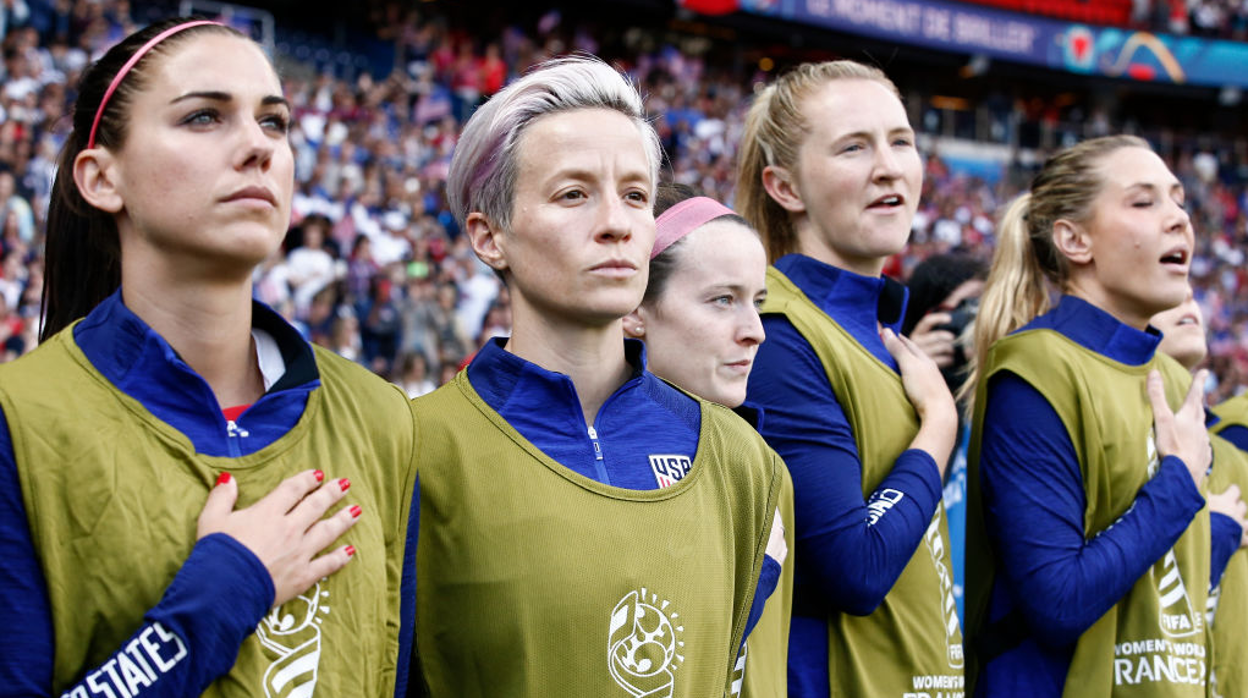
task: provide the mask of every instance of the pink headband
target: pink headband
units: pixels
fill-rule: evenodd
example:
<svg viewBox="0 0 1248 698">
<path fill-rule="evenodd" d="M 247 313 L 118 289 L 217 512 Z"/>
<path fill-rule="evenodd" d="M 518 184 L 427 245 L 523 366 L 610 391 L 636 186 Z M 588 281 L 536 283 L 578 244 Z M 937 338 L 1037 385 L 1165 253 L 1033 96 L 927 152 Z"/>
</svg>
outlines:
<svg viewBox="0 0 1248 698">
<path fill-rule="evenodd" d="M 114 77 L 104 94 L 94 118 L 87 143 L 87 149 L 94 148 L 97 130 L 105 109 L 111 97 L 124 78 L 143 56 L 158 44 L 170 36 L 190 28 L 209 24 L 223 26 L 220 22 L 208 20 L 193 20 L 172 27 L 160 33 L 148 41 L 131 56 Z"/>
<path fill-rule="evenodd" d="M 656 219 L 656 240 L 650 257 L 652 260 L 673 244 L 691 232 L 714 219 L 727 215 L 736 215 L 734 211 L 715 200 L 707 197 L 694 197 L 678 203 L 668 209 Z"/>
</svg>

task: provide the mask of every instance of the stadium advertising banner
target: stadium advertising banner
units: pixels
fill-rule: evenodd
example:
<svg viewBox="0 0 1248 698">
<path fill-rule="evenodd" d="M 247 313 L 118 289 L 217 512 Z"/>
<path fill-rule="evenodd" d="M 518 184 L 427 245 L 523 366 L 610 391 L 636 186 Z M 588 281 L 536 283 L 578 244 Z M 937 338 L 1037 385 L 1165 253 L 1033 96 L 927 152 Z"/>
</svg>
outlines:
<svg viewBox="0 0 1248 698">
<path fill-rule="evenodd" d="M 1181 37 L 1117 28 L 1084 25 L 937 0 L 740 0 L 740 10 L 895 42 L 960 53 L 977 54 L 1076 72 L 1139 80 L 1214 86 L 1248 87 L 1248 43 Z"/>
</svg>

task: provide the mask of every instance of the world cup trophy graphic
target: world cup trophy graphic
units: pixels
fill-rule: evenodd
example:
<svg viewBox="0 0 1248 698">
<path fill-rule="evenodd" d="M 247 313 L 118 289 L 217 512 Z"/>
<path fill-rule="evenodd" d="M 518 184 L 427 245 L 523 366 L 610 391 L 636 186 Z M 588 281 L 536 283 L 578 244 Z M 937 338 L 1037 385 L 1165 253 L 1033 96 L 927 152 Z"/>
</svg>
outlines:
<svg viewBox="0 0 1248 698">
<path fill-rule="evenodd" d="M 270 611 L 257 628 L 257 635 L 266 656 L 272 661 L 263 678 L 264 698 L 311 698 L 314 694 L 318 677 L 321 652 L 321 624 L 330 610 L 325 601 L 329 594 L 321 589 L 324 579 L 303 594 Z"/>
<path fill-rule="evenodd" d="M 657 595 L 651 594 L 647 601 L 647 591 L 644 587 L 637 591 L 631 591 L 617 603 L 611 614 L 608 642 L 608 662 L 611 675 L 618 684 L 636 698 L 671 698 L 674 692 L 675 672 L 684 659 L 682 654 L 684 642 L 679 639 L 684 629 L 680 622 L 678 613 L 668 611 L 670 602 L 665 600 L 660 603 Z"/>
</svg>

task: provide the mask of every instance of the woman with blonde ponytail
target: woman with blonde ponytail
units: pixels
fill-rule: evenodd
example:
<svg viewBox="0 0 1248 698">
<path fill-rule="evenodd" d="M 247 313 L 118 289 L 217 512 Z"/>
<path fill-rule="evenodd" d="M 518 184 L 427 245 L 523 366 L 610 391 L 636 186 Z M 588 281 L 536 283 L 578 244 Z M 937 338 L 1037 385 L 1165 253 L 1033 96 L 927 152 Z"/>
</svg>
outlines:
<svg viewBox="0 0 1248 698">
<path fill-rule="evenodd" d="M 1204 480 L 1211 458 L 1200 393 L 1203 373 L 1193 381 L 1184 369 L 1157 349 L 1160 338 L 1149 318 L 1184 301 L 1194 238 L 1180 183 L 1144 140 L 1116 135 L 1083 142 L 1052 157 L 1001 220 L 998 246 L 977 317 L 974 370 L 966 388 L 975 394 L 969 475 L 967 623 L 969 691 L 975 696 L 1206 696 L 1209 655 L 1204 615 L 1209 580 L 1221 574 L 1210 565 L 1211 529 Z M 1061 298 L 1050 308 L 1049 284 Z"/>
<path fill-rule="evenodd" d="M 1044 272 L 1037 260 L 1025 232 L 1027 211 L 1032 196 L 1025 192 L 1013 201 L 1002 216 L 999 226 L 1000 231 L 992 269 L 997 278 L 995 284 L 996 292 L 989 295 L 987 285 L 980 299 L 980 309 L 976 316 L 973 334 L 974 356 L 968 378 L 959 391 L 958 399 L 973 399 L 978 367 L 992 342 L 1048 310 L 1049 294 Z"/>
<path fill-rule="evenodd" d="M 898 331 L 905 314 L 905 288 L 882 277 L 883 262 L 905 246 L 921 190 L 922 168 L 906 113 L 895 87 L 880 70 L 849 61 L 800 65 L 758 94 L 747 119 L 737 189 L 738 210 L 759 230 L 769 254 L 768 295 L 761 312 L 768 341 L 760 346 L 747 390 L 747 404 L 762 409 L 760 432 L 787 463 L 794 481 L 796 538 L 794 598 L 788 666 L 788 690 L 791 697 L 933 695 L 963 688 L 961 636 L 954 599 L 947 530 L 941 499 L 943 468 L 956 441 L 957 411 L 937 364 Z"/>
</svg>

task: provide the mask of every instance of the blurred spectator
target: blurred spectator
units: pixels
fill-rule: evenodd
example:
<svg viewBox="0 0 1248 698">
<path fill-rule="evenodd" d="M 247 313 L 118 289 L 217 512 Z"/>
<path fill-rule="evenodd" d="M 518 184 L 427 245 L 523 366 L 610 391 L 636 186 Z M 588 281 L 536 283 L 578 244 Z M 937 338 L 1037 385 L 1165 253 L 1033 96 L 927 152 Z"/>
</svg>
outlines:
<svg viewBox="0 0 1248 698">
<path fill-rule="evenodd" d="M 436 290 L 435 301 L 427 318 L 429 329 L 436 340 L 436 356 L 440 366 L 459 364 L 472 351 L 473 346 L 460 322 L 457 312 L 459 301 L 459 291 L 454 281 L 448 281 L 441 284 Z"/>
<path fill-rule="evenodd" d="M 28 245 L 33 241 L 35 232 L 35 223 L 32 208 L 25 198 L 17 193 L 16 180 L 12 172 L 0 171 L 0 219 L 6 228 L 13 225 L 18 238 L 23 243 Z"/>
<path fill-rule="evenodd" d="M 343 358 L 353 361 L 360 362 L 363 358 L 358 320 L 352 311 L 344 306 L 333 316 L 328 339 L 326 347 Z"/>
<path fill-rule="evenodd" d="M 479 264 L 444 204 L 444 180 L 463 119 L 479 103 L 539 60 L 576 48 L 598 53 L 626 68 L 641 87 L 665 149 L 664 175 L 731 203 L 736 153 L 746 109 L 756 86 L 775 75 L 758 67 L 751 48 L 739 41 L 717 53 L 707 36 L 681 36 L 663 24 L 630 27 L 594 26 L 558 10 L 517 22 L 477 17 L 453 4 L 366 0 L 374 37 L 345 30 L 349 40 L 317 55 L 333 41 L 307 32 L 283 34 L 294 18 L 276 17 L 292 119 L 290 139 L 297 167 L 292 229 L 285 250 L 260 266 L 255 275 L 255 297 L 279 310 L 311 339 L 405 384 L 412 370 L 442 382 L 488 337 L 510 333 L 510 302 L 497 276 Z M 1164 109 L 1145 117 L 1049 90 L 1039 82 L 987 89 L 974 110 L 956 111 L 935 103 L 931 86 L 918 79 L 901 86 L 915 114 L 928 165 L 911 243 L 888 267 L 903 280 L 927 257 L 956 251 L 986 262 L 994 252 L 994 215 L 1023 188 L 1045 153 L 1080 138 L 1131 128 L 1151 139 L 1184 183 L 1198 239 L 1191 277 L 1209 324 L 1214 398 L 1244 389 L 1248 373 L 1248 212 L 1248 146 L 1175 129 Z M 153 2 L 137 10 L 124 0 L 0 0 L 0 255 L 0 291 L 11 326 L 5 348 L 10 357 L 32 348 L 42 285 L 42 229 L 57 153 L 68 129 L 67 106 L 84 65 L 133 28 L 134 12 L 168 13 L 171 7 Z M 1248 22 L 1248 0 L 1135 0 L 1131 23 L 1243 40 Z M 1009 150 L 1008 162 L 992 172 L 936 150 L 937 136 L 979 140 Z M 394 71 L 387 76 L 332 57 L 374 52 L 392 50 Z"/>
<path fill-rule="evenodd" d="M 410 398 L 415 398 L 433 391 L 437 386 L 429 375 L 428 358 L 421 352 L 411 352 L 403 355 L 400 362 L 400 368 L 396 381 L 407 393 Z"/>
<path fill-rule="evenodd" d="M 372 277 L 371 292 L 360 308 L 361 326 L 361 346 L 364 362 L 380 375 L 387 376 L 394 365 L 399 350 L 398 341 L 401 335 L 401 319 L 399 309 L 391 295 L 391 280 L 381 275 Z"/>
<path fill-rule="evenodd" d="M 299 229 L 301 244 L 289 252 L 286 262 L 286 279 L 291 288 L 297 315 L 303 317 L 307 312 L 313 297 L 338 277 L 334 258 L 325 248 L 325 241 L 330 229 L 330 220 L 318 213 L 305 217 Z"/>
</svg>

